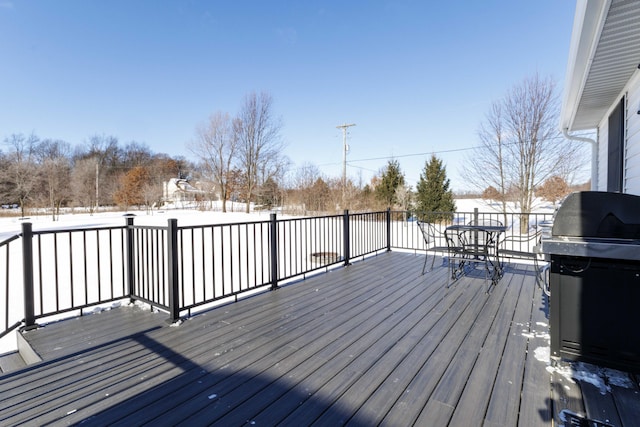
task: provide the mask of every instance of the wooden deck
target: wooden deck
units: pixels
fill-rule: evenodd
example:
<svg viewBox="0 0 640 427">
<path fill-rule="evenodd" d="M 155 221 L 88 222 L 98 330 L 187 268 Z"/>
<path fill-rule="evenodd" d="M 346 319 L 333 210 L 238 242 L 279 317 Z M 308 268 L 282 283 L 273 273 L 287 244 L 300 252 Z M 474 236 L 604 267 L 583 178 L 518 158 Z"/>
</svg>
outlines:
<svg viewBox="0 0 640 427">
<path fill-rule="evenodd" d="M 569 408 L 580 410 L 578 401 L 572 401 L 571 390 L 554 390 L 546 363 L 533 356 L 549 345 L 546 299 L 535 285 L 531 265 L 509 270 L 491 294 L 486 294 L 482 272 L 464 277 L 446 289 L 446 267 L 437 267 L 422 277 L 422 256 L 391 252 L 336 270 L 197 315 L 176 327 L 165 324 L 166 314 L 145 311 L 136 307 L 125 307 L 51 324 L 24 335 L 44 361 L 0 377 L 0 425 L 67 425 L 81 422 L 85 425 L 279 425 L 430 426 L 550 426 L 566 401 Z M 638 411 L 640 400 L 636 389 L 626 396 Z"/>
</svg>

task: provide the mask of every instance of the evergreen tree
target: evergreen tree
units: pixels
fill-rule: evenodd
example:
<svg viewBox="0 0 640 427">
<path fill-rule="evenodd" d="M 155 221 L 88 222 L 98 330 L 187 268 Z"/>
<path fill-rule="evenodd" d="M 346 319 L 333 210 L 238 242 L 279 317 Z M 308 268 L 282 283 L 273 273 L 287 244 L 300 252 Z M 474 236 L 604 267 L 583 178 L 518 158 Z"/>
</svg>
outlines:
<svg viewBox="0 0 640 427">
<path fill-rule="evenodd" d="M 397 202 L 397 198 L 396 193 L 397 189 L 404 186 L 405 182 L 404 176 L 400 170 L 400 166 L 397 160 L 390 160 L 388 163 L 386 168 L 382 174 L 379 184 L 375 188 L 375 192 L 376 198 L 384 203 L 386 207 L 393 207 Z"/>
<path fill-rule="evenodd" d="M 258 194 L 258 202 L 263 208 L 270 209 L 274 206 L 278 206 L 279 196 L 279 187 L 276 181 L 270 176 L 260 187 Z"/>
<path fill-rule="evenodd" d="M 418 213 L 418 218 L 424 221 L 430 222 L 443 221 L 450 221 L 456 208 L 453 198 L 453 194 L 450 188 L 450 181 L 446 176 L 446 169 L 443 165 L 441 160 L 434 155 L 432 155 L 431 159 L 425 163 L 425 167 L 421 174 L 417 184 L 416 195 L 416 206 Z"/>
</svg>

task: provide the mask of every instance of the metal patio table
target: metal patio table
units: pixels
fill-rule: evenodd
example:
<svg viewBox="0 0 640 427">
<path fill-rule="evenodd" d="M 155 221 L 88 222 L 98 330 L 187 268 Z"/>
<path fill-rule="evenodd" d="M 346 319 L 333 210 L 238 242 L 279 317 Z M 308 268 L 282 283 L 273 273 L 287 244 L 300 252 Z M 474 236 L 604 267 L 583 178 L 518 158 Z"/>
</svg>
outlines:
<svg viewBox="0 0 640 427">
<path fill-rule="evenodd" d="M 465 225 L 449 225 L 445 230 L 449 259 L 449 271 L 447 287 L 467 272 L 472 267 L 482 263 L 485 270 L 485 282 L 487 286 L 487 291 L 498 283 L 503 273 L 498 253 L 499 236 L 506 231 L 506 227 L 501 225 L 479 225 L 469 224 Z"/>
</svg>

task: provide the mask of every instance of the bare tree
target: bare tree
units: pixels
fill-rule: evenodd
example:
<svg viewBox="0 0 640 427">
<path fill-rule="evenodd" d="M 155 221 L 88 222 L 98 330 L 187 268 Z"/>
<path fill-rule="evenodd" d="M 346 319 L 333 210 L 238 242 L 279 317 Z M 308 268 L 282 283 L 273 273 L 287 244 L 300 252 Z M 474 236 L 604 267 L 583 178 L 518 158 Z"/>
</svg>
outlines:
<svg viewBox="0 0 640 427">
<path fill-rule="evenodd" d="M 46 139 L 39 144 L 37 151 L 37 156 L 42 178 L 46 189 L 47 201 L 52 213 L 52 219 L 55 221 L 59 215 L 61 206 L 71 197 L 70 181 L 71 171 L 71 165 L 70 158 L 71 148 L 69 144 L 63 141 Z"/>
<path fill-rule="evenodd" d="M 468 166 L 463 172 L 468 182 L 473 184 L 478 189 L 494 188 L 498 193 L 493 195 L 495 200 L 501 203 L 503 212 L 506 212 L 508 186 L 505 157 L 506 153 L 505 146 L 506 138 L 502 104 L 494 101 L 487 116 L 485 122 L 481 124 L 478 133 L 480 141 L 480 148 L 474 151 L 467 161 Z"/>
<path fill-rule="evenodd" d="M 86 143 L 88 149 L 84 157 L 97 157 L 101 167 L 109 169 L 121 166 L 122 162 L 122 150 L 119 146 L 118 138 L 113 136 L 99 135 L 93 135 Z"/>
<path fill-rule="evenodd" d="M 6 155 L 7 163 L 6 168 L 1 171 L 3 181 L 5 181 L 5 188 L 7 192 L 4 197 L 19 203 L 21 211 L 21 216 L 25 216 L 27 204 L 32 197 L 32 193 L 36 190 L 39 179 L 37 175 L 36 158 L 36 151 L 39 140 L 34 134 L 27 137 L 21 134 L 14 134 L 4 140 L 9 149 Z"/>
<path fill-rule="evenodd" d="M 71 175 L 71 186 L 75 201 L 78 205 L 89 209 L 89 213 L 93 213 L 97 205 L 96 196 L 96 170 L 99 160 L 97 157 L 76 160 Z"/>
<path fill-rule="evenodd" d="M 124 149 L 120 150 L 122 159 L 121 161 L 124 168 L 128 170 L 138 166 L 147 166 L 153 160 L 153 155 L 149 147 L 145 144 L 132 141 L 125 145 Z"/>
<path fill-rule="evenodd" d="M 85 143 L 86 147 L 84 151 L 80 151 L 75 155 L 76 160 L 81 159 L 93 159 L 95 169 L 93 173 L 97 176 L 91 180 L 96 184 L 94 188 L 98 190 L 94 198 L 97 206 L 104 204 L 110 204 L 114 202 L 114 193 L 118 190 L 120 179 L 127 171 L 123 161 L 123 151 L 120 147 L 117 138 L 113 136 L 98 135 L 94 135 Z"/>
<path fill-rule="evenodd" d="M 569 174 L 582 166 L 582 147 L 575 143 L 563 139 L 557 125 L 558 119 L 558 102 L 553 81 L 549 78 L 544 79 L 535 75 L 509 91 L 504 99 L 493 104 L 479 132 L 480 146 L 472 152 L 467 161 L 467 168 L 462 172 L 468 182 L 479 190 L 483 190 L 491 186 L 498 190 L 499 198 L 505 213 L 510 191 L 513 191 L 513 201 L 521 213 L 530 213 L 534 207 L 534 189 L 548 178 L 562 170 L 564 174 Z M 523 229 L 529 226 L 524 215 L 520 223 Z"/>
<path fill-rule="evenodd" d="M 297 168 L 293 181 L 295 196 L 294 200 L 302 209 L 305 214 L 307 210 L 314 210 L 313 203 L 314 194 L 313 187 L 315 183 L 323 178 L 320 169 L 315 164 L 309 163 L 304 163 L 301 167 Z"/>
<path fill-rule="evenodd" d="M 280 136 L 281 125 L 279 120 L 273 117 L 272 107 L 273 101 L 270 95 L 264 92 L 260 94 L 252 93 L 247 96 L 237 118 L 234 122 L 234 130 L 238 139 L 238 156 L 239 166 L 244 176 L 244 190 L 247 214 L 250 209 L 250 203 L 254 197 L 256 189 L 270 178 L 281 177 L 287 163 L 282 153 L 283 145 Z"/>
<path fill-rule="evenodd" d="M 222 201 L 222 211 L 226 212 L 226 202 L 230 199 L 233 162 L 236 154 L 238 138 L 228 113 L 217 112 L 210 117 L 207 123 L 198 127 L 196 131 L 196 138 L 189 146 L 190 151 L 201 160 L 203 174 L 219 188 Z"/>
</svg>

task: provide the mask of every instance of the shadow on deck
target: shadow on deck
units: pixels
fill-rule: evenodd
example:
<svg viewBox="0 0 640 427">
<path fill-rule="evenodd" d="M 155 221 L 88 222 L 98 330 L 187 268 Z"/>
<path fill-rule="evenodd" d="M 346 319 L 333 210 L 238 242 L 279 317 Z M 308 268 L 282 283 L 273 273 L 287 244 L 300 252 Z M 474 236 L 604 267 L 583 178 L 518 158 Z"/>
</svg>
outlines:
<svg viewBox="0 0 640 427">
<path fill-rule="evenodd" d="M 427 425 L 548 426 L 562 408 L 579 409 L 580 397 L 553 390 L 548 362 L 549 348 L 547 300 L 536 286 L 532 267 L 510 268 L 491 294 L 485 294 L 484 275 L 463 277 L 450 288 L 445 288 L 447 268 L 441 267 L 420 276 L 423 258 L 397 252 L 391 252 L 290 285 L 194 316 L 176 328 L 165 324 L 166 314 L 144 311 L 137 307 L 125 307 L 55 323 L 25 334 L 25 338 L 44 361 L 0 377 L 0 424 L 69 424 L 85 422 L 91 425 L 206 425 L 311 425 Z M 632 404 L 638 403 L 637 382 L 629 396 Z"/>
</svg>

